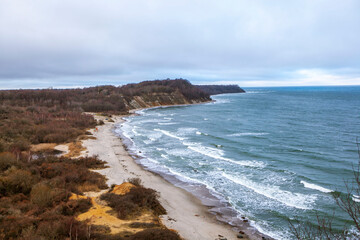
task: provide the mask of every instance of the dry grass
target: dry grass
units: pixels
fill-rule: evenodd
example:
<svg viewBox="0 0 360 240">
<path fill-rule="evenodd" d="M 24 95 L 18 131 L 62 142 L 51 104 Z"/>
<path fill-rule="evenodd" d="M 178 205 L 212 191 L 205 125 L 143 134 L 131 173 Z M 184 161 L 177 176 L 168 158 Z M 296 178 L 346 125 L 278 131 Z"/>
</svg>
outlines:
<svg viewBox="0 0 360 240">
<path fill-rule="evenodd" d="M 82 151 L 86 150 L 87 149 L 83 147 L 81 141 L 77 141 L 67 144 L 68 146 L 69 151 L 68 153 L 64 155 L 64 157 L 68 157 L 73 158 L 78 157 L 80 156 Z"/>
<path fill-rule="evenodd" d="M 42 152 L 53 151 L 57 144 L 55 143 L 39 143 L 41 144 L 37 144 L 31 145 L 30 151 L 31 150 L 33 152 Z"/>
<path fill-rule="evenodd" d="M 96 138 L 96 137 L 89 135 L 82 135 L 78 137 L 78 140 L 86 140 L 90 139 L 95 140 Z"/>
<path fill-rule="evenodd" d="M 98 192 L 100 191 L 99 187 L 95 184 L 90 183 L 86 182 L 85 183 L 79 186 L 78 185 L 78 190 L 81 192 Z"/>
</svg>

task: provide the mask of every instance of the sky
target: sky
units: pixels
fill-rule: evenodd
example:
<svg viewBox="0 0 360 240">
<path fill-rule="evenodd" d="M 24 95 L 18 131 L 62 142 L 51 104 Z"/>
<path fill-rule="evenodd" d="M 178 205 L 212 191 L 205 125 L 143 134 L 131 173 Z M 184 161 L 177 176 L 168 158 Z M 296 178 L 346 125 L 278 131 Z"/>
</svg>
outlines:
<svg viewBox="0 0 360 240">
<path fill-rule="evenodd" d="M 354 0 L 201 0 L 128 0 L 0 0 L 0 89 L 35 88 L 64 88 L 103 85 L 107 84 L 120 85 L 147 80 L 173 78 L 184 78 L 195 84 L 237 84 L 242 87 L 273 86 L 350 85 L 360 85 L 360 0 Z"/>
</svg>

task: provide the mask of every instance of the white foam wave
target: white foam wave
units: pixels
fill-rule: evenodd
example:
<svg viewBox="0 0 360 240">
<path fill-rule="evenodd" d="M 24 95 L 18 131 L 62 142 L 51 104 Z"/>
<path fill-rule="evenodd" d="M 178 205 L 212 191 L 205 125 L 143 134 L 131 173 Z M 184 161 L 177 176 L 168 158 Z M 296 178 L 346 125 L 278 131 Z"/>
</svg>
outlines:
<svg viewBox="0 0 360 240">
<path fill-rule="evenodd" d="M 290 192 L 285 190 L 281 190 L 278 186 L 270 185 L 263 185 L 254 182 L 243 177 L 237 177 L 231 176 L 225 173 L 222 173 L 223 177 L 224 177 L 235 183 L 243 186 L 261 195 L 279 202 L 287 206 L 305 210 L 313 208 L 311 206 L 316 199 L 316 196 Z"/>
<path fill-rule="evenodd" d="M 191 178 L 174 170 L 167 167 L 166 167 L 170 173 L 176 176 L 181 180 L 184 182 L 196 183 L 206 185 L 206 184 L 196 179 Z"/>
<path fill-rule="evenodd" d="M 326 193 L 334 192 L 332 190 L 319 186 L 315 184 L 309 183 L 301 180 L 300 183 L 302 183 L 306 189 L 307 188 L 316 190 Z"/>
<path fill-rule="evenodd" d="M 189 149 L 206 156 L 212 158 L 232 163 L 243 166 L 252 167 L 264 167 L 265 165 L 264 163 L 255 161 L 236 161 L 232 159 L 224 157 L 223 158 L 224 153 L 223 150 L 209 147 L 206 147 L 199 144 L 194 144 L 184 143 L 184 145 L 187 145 Z"/>
<path fill-rule="evenodd" d="M 174 125 L 178 123 L 169 122 L 165 122 L 163 123 L 159 122 L 158 125 Z"/>
<path fill-rule="evenodd" d="M 356 195 L 353 195 L 352 200 L 355 202 L 360 202 L 360 196 Z"/>
<path fill-rule="evenodd" d="M 230 103 L 230 100 L 228 99 L 216 99 L 215 102 L 211 102 L 210 104 L 219 104 Z"/>
<path fill-rule="evenodd" d="M 186 139 L 185 138 L 179 137 L 167 131 L 159 129 L 153 129 L 156 131 L 163 133 L 163 134 L 168 136 L 182 141 Z"/>
<path fill-rule="evenodd" d="M 198 131 L 196 131 L 197 136 L 198 135 L 201 135 L 202 133 Z"/>
<path fill-rule="evenodd" d="M 174 118 L 164 117 L 165 120 L 172 120 Z"/>
<path fill-rule="evenodd" d="M 243 132 L 241 133 L 236 133 L 227 135 L 230 136 L 258 136 L 267 135 L 270 133 L 257 133 L 247 132 Z"/>
</svg>

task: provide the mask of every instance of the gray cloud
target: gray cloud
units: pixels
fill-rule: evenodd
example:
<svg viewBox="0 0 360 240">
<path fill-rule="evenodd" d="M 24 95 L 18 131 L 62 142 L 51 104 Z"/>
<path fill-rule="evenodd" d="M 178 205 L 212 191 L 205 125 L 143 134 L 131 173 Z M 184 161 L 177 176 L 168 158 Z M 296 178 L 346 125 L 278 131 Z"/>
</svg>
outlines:
<svg viewBox="0 0 360 240">
<path fill-rule="evenodd" d="M 119 84 L 157 78 L 182 77 L 201 83 L 226 81 L 258 85 L 259 81 L 266 85 L 274 81 L 281 82 L 285 85 L 295 83 L 309 83 L 305 79 L 311 75 L 314 83 L 313 75 L 303 73 L 311 71 L 317 76 L 332 75 L 340 85 L 342 80 L 351 82 L 359 78 L 360 56 L 360 46 L 358 42 L 360 38 L 360 2 L 356 0 L 334 0 L 262 1 L 258 0 L 226 1 L 165 1 L 155 0 L 151 1 L 139 0 L 130 1 L 60 0 L 36 0 L 32 1 L 16 0 L 5 0 L 0 2 L 0 88 L 63 86 L 80 86 L 104 84 Z"/>
</svg>

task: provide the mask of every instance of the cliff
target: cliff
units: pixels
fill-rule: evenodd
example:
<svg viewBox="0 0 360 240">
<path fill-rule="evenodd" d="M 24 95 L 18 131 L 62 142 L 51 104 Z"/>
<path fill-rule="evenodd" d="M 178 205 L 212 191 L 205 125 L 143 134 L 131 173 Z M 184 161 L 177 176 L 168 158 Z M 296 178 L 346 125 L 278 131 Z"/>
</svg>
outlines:
<svg viewBox="0 0 360 240">
<path fill-rule="evenodd" d="M 164 105 L 168 105 L 187 104 L 205 102 L 211 100 L 210 95 L 193 85 L 189 81 L 182 79 L 178 79 L 172 80 L 168 79 L 164 80 L 147 81 L 136 84 L 128 84 L 120 87 L 110 86 L 99 86 L 80 89 L 54 89 L 32 90 L 18 90 L 0 91 L 0 100 L 4 106 L 32 107 L 33 108 L 53 108 L 57 111 L 61 110 L 68 111 L 72 111 L 125 113 L 132 109 L 150 107 Z"/>
<path fill-rule="evenodd" d="M 244 90 L 237 85 L 196 85 L 199 89 L 210 95 L 222 94 L 227 93 L 245 93 L 245 90 Z"/>
</svg>

